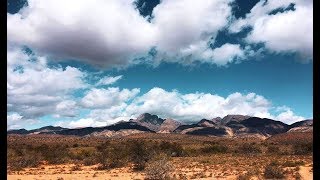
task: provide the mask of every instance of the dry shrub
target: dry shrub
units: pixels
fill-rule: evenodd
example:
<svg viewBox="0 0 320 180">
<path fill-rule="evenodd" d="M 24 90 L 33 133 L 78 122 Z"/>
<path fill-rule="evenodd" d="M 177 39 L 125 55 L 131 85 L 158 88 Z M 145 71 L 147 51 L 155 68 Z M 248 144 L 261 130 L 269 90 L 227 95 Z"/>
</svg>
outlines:
<svg viewBox="0 0 320 180">
<path fill-rule="evenodd" d="M 121 144 L 114 145 L 110 146 L 109 146 L 104 149 L 100 149 L 100 155 L 98 159 L 101 166 L 98 167 L 98 169 L 103 170 L 101 169 L 106 169 L 122 167 L 126 165 L 127 165 L 128 160 L 127 151 Z"/>
<path fill-rule="evenodd" d="M 284 167 L 293 167 L 300 166 L 306 164 L 302 161 L 285 161 L 283 164 Z"/>
<path fill-rule="evenodd" d="M 237 179 L 238 180 L 249 180 L 254 176 L 258 176 L 259 178 L 260 174 L 260 173 L 259 169 L 251 169 L 245 173 L 238 176 Z"/>
<path fill-rule="evenodd" d="M 261 148 L 258 145 L 250 143 L 245 143 L 241 145 L 240 146 L 238 149 L 239 154 L 240 153 L 247 154 L 258 154 L 262 152 Z"/>
<path fill-rule="evenodd" d="M 13 150 L 8 150 L 8 156 L 7 163 L 9 167 L 10 170 L 16 170 L 18 171 L 28 167 L 37 167 L 42 159 L 42 158 L 37 152 L 33 151 L 28 151 L 24 149 L 19 149 L 21 150 L 11 151 Z"/>
<path fill-rule="evenodd" d="M 297 143 L 293 145 L 293 148 L 294 154 L 299 155 L 304 155 L 311 154 L 313 151 L 313 144 L 312 142 L 308 142 L 306 143 Z"/>
<path fill-rule="evenodd" d="M 160 149 L 162 153 L 163 152 L 169 155 L 169 156 L 176 157 L 180 157 L 185 155 L 185 154 L 184 150 L 181 145 L 174 142 L 174 143 L 169 142 L 165 141 L 162 141 L 159 146 L 159 151 Z"/>
<path fill-rule="evenodd" d="M 152 156 L 152 152 L 151 148 L 147 148 L 149 147 L 142 141 L 132 141 L 128 143 L 131 157 L 131 161 L 132 161 L 134 165 L 133 169 L 136 171 L 140 171 L 145 169 L 146 163 L 150 160 Z"/>
<path fill-rule="evenodd" d="M 283 169 L 279 166 L 278 167 L 277 163 L 272 163 L 268 164 L 265 168 L 264 173 L 264 177 L 267 179 L 283 179 L 284 177 L 284 173 Z"/>
<path fill-rule="evenodd" d="M 145 170 L 146 175 L 146 179 L 153 180 L 161 180 L 170 179 L 170 174 L 173 170 L 173 167 L 169 160 L 169 156 L 163 154 L 156 157 L 149 162 L 148 163 Z"/>
<path fill-rule="evenodd" d="M 204 153 L 227 153 L 228 148 L 227 147 L 227 146 L 216 144 L 211 144 L 211 145 L 201 148 L 201 152 Z"/>
</svg>

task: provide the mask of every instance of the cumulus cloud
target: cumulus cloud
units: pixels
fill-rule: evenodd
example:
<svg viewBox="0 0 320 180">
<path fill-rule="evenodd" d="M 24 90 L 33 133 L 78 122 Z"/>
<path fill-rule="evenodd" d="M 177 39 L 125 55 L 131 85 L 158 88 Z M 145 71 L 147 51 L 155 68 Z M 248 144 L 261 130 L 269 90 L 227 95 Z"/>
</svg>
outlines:
<svg viewBox="0 0 320 180">
<path fill-rule="evenodd" d="M 69 128 L 74 128 L 91 127 L 95 127 L 106 126 L 107 124 L 106 122 L 102 122 L 94 120 L 90 118 L 85 118 L 77 120 L 73 121 L 75 120 L 69 122 L 61 121 L 57 122 L 55 125 L 55 126 L 59 126 Z"/>
<path fill-rule="evenodd" d="M 87 86 L 82 79 L 85 74 L 76 68 L 68 66 L 65 69 L 61 68 L 48 68 L 45 57 L 39 57 L 35 55 L 28 55 L 20 49 L 11 47 L 8 49 L 7 64 L 7 102 L 8 112 L 17 112 L 26 119 L 35 118 L 54 113 L 64 116 L 73 116 L 73 111 L 68 111 L 74 106 L 74 102 L 70 101 L 70 97 L 69 93 L 74 90 L 84 88 Z"/>
<path fill-rule="evenodd" d="M 121 67 L 140 62 L 137 57 L 148 52 L 152 47 L 156 47 L 161 55 L 158 59 L 164 59 L 168 61 L 172 59 L 179 59 L 173 61 L 184 63 L 180 52 L 192 45 L 204 41 L 214 40 L 219 30 L 220 30 L 228 24 L 228 19 L 231 15 L 231 8 L 228 4 L 233 1 L 218 0 L 214 1 L 208 0 L 201 0 L 196 3 L 191 0 L 186 0 L 174 1 L 164 0 L 153 9 L 153 19 L 149 23 L 145 17 L 140 15 L 134 4 L 134 0 L 115 0 L 105 1 L 101 0 L 89 1 L 79 1 L 71 0 L 67 2 L 59 0 L 49 0 L 45 2 L 38 0 L 29 0 L 27 6 L 22 9 L 16 14 L 7 14 L 7 30 L 8 42 L 27 45 L 40 52 L 52 55 L 59 58 L 65 58 L 78 60 L 99 66 L 110 67 Z"/>
<path fill-rule="evenodd" d="M 129 55 L 131 56 L 148 50 L 154 41 L 154 31 L 151 24 L 146 21 L 133 6 L 133 0 L 114 0 L 106 1 L 98 0 L 94 1 L 72 0 L 67 2 L 51 0 L 45 2 L 37 0 L 30 0 L 27 7 L 23 8 L 18 14 L 7 14 L 7 25 L 9 41 L 14 43 L 25 44 L 41 52 L 48 53 L 57 57 L 64 58 L 70 58 L 94 64 L 107 66 L 112 65 L 126 65 L 131 61 Z"/>
<path fill-rule="evenodd" d="M 21 115 L 17 113 L 12 113 L 14 114 L 7 115 L 7 129 L 13 129 L 20 128 L 20 126 L 18 124 L 22 118 L 22 116 Z"/>
<path fill-rule="evenodd" d="M 119 98 L 115 95 L 113 97 L 117 103 L 110 103 L 102 108 L 92 110 L 87 117 L 95 122 L 106 122 L 107 125 L 123 120 L 128 120 L 131 118 L 135 118 L 141 114 L 146 112 L 158 115 L 163 118 L 168 118 L 168 117 L 187 122 L 196 122 L 203 118 L 211 119 L 215 117 L 223 117 L 229 114 L 237 114 L 254 116 L 264 118 L 269 118 L 279 120 L 289 124 L 306 118 L 294 114 L 289 108 L 279 110 L 277 114 L 271 113 L 271 110 L 274 108 L 269 100 L 260 95 L 254 93 L 242 94 L 238 92 L 230 94 L 226 97 L 223 97 L 216 94 L 204 93 L 198 93 L 200 92 L 185 94 L 179 93 L 177 90 L 167 91 L 161 88 L 156 87 L 143 94 L 135 97 L 129 101 L 125 97 L 120 104 Z M 119 94 L 121 91 L 117 90 L 115 94 Z M 114 101 L 108 100 L 108 102 L 112 102 Z"/>
<path fill-rule="evenodd" d="M 8 130 L 12 129 L 16 129 L 25 128 L 26 126 L 27 125 L 39 123 L 39 121 L 34 119 L 26 119 L 18 113 L 9 113 L 11 114 L 7 114 L 7 128 Z"/>
<path fill-rule="evenodd" d="M 101 85 L 109 85 L 113 84 L 122 78 L 122 75 L 120 75 L 118 76 L 112 77 L 108 76 L 104 77 L 98 81 L 96 85 L 98 86 Z"/>
<path fill-rule="evenodd" d="M 272 104 L 262 96 L 251 93 L 244 95 L 240 93 L 234 93 L 225 98 L 218 95 L 207 93 L 199 93 L 181 94 L 177 91 L 168 92 L 160 88 L 154 88 L 145 94 L 137 98 L 127 107 L 126 112 L 137 115 L 146 112 L 154 113 L 164 117 L 171 117 L 179 120 L 188 121 L 197 121 L 202 118 L 211 119 L 218 116 L 222 117 L 229 114 L 239 114 L 263 117 L 271 117 L 269 110 Z"/>
<path fill-rule="evenodd" d="M 265 47 L 272 51 L 277 53 L 290 52 L 297 52 L 304 57 L 301 60 L 306 61 L 312 60 L 313 50 L 313 1 L 293 0 L 278 1 L 276 0 L 270 0 L 269 2 L 261 1 L 254 6 L 245 18 L 238 19 L 230 26 L 229 30 L 232 32 L 239 32 L 244 28 L 249 26 L 253 28 L 245 40 L 250 43 L 265 43 Z M 291 3 L 294 4 L 294 9 L 288 10 L 283 12 L 271 13 L 280 9 L 285 9 L 289 7 Z"/>
<path fill-rule="evenodd" d="M 280 113 L 276 116 L 273 118 L 275 119 L 283 122 L 289 124 L 291 124 L 298 121 L 304 120 L 307 118 L 300 116 L 299 116 L 295 114 L 294 113 L 289 107 L 283 106 L 285 107 L 281 107 L 277 108 Z"/>
<path fill-rule="evenodd" d="M 227 25 L 229 16 L 231 15 L 231 8 L 229 5 L 230 1 L 224 1 L 218 0 L 214 1 L 208 0 L 202 0 L 195 2 L 191 0 L 172 1 L 168 0 L 164 0 L 154 8 L 153 13 L 154 18 L 152 19 L 151 23 L 155 25 L 158 37 L 157 40 L 157 47 L 161 50 L 170 53 L 177 53 L 182 49 L 203 40 L 208 40 L 212 37 L 214 39 L 220 29 Z"/>
<path fill-rule="evenodd" d="M 244 52 L 240 47 L 240 45 L 232 44 L 227 43 L 218 48 L 213 49 L 215 50 L 209 51 L 208 50 L 204 52 L 204 56 L 205 56 L 210 59 L 218 65 L 226 65 L 227 63 L 231 63 L 232 61 L 236 59 L 241 59 L 245 57 Z"/>
<path fill-rule="evenodd" d="M 140 91 L 141 90 L 136 88 L 131 90 L 127 89 L 120 90 L 119 88 L 110 87 L 106 89 L 98 89 L 94 88 L 92 89 L 82 98 L 81 103 L 82 106 L 88 108 L 109 108 L 113 106 L 117 106 L 131 99 L 137 95 Z"/>
</svg>

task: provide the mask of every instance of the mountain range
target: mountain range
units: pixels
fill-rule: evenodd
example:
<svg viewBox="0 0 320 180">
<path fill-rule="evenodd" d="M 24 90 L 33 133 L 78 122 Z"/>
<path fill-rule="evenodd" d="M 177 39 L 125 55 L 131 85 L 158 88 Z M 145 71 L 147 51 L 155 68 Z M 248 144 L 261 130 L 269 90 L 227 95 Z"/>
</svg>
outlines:
<svg viewBox="0 0 320 180">
<path fill-rule="evenodd" d="M 11 130 L 7 131 L 7 134 L 18 134 L 22 135 L 41 134 L 54 134 L 65 135 L 86 136 L 109 137 L 119 137 L 137 133 L 173 133 L 195 135 L 212 136 L 233 137 L 252 136 L 264 138 L 277 134 L 289 132 L 313 132 L 313 120 L 305 120 L 294 123 L 290 125 L 284 123 L 280 121 L 264 118 L 239 115 L 228 115 L 222 118 L 218 117 L 213 119 L 201 119 L 199 122 L 191 124 L 185 124 L 169 118 L 164 120 L 156 115 L 145 113 L 139 116 L 138 118 L 127 121 L 120 121 L 112 125 L 101 127 L 89 127 L 70 129 L 57 126 L 47 126 L 37 129 L 29 130 L 23 129 Z"/>
</svg>

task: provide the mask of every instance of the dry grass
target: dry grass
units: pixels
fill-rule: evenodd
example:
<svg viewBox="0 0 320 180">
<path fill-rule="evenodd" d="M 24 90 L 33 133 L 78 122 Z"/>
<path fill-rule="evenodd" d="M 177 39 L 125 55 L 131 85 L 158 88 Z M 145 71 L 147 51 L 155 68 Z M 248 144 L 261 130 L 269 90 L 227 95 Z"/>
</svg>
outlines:
<svg viewBox="0 0 320 180">
<path fill-rule="evenodd" d="M 308 149 L 300 149 L 307 141 L 301 141 L 302 134 L 295 134 L 299 137 L 296 141 L 291 137 L 296 135 L 281 135 L 265 140 L 254 138 L 224 138 L 171 134 L 156 134 L 137 134 L 122 138 L 86 138 L 67 136 L 42 136 L 38 135 L 28 136 L 8 136 L 8 179 L 26 179 L 56 179 L 60 177 L 66 179 L 88 179 L 92 178 L 105 179 L 144 179 L 153 176 L 151 172 L 158 170 L 157 177 L 169 177 L 173 179 L 213 179 L 220 178 L 239 179 L 262 178 L 271 176 L 276 177 L 295 178 L 312 176 L 312 152 Z M 157 154 L 163 154 L 163 158 L 157 158 Z M 280 138 L 290 139 L 291 143 Z"/>
</svg>

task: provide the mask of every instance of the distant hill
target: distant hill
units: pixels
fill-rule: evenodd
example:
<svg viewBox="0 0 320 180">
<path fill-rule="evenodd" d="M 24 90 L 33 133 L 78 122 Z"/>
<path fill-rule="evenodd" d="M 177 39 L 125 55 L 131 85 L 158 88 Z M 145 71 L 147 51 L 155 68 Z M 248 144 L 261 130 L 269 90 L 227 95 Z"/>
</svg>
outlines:
<svg viewBox="0 0 320 180">
<path fill-rule="evenodd" d="M 184 124 L 180 122 L 172 119 L 165 119 L 162 124 L 161 124 L 159 129 L 158 132 L 159 133 L 171 133 L 177 128 L 182 125 Z"/>
<path fill-rule="evenodd" d="M 311 119 L 307 120 L 305 120 L 294 123 L 290 125 L 290 128 L 288 132 L 313 132 L 313 120 Z"/>
<path fill-rule="evenodd" d="M 66 135 L 85 136 L 118 137 L 140 133 L 166 133 L 183 134 L 207 136 L 215 136 L 238 137 L 249 136 L 262 137 L 266 138 L 276 134 L 280 134 L 288 132 L 313 132 L 313 120 L 303 120 L 289 125 L 282 122 L 270 119 L 239 115 L 228 115 L 222 118 L 218 117 L 210 120 L 206 119 L 201 119 L 199 122 L 191 124 L 184 124 L 178 121 L 169 118 L 164 120 L 156 115 L 145 113 L 136 118 L 129 121 L 120 121 L 112 125 L 101 127 L 89 127 L 70 129 L 57 126 L 47 126 L 32 130 L 20 129 L 7 131 L 7 134 L 18 134 L 22 135 L 37 134 L 51 134 Z"/>
<path fill-rule="evenodd" d="M 145 114 L 141 114 L 137 119 L 133 120 L 130 121 L 135 122 L 136 122 L 136 123 L 149 129 L 153 131 L 159 131 L 161 125 L 164 121 L 165 120 L 160 118 L 156 115 L 152 115 L 148 113 L 143 113 Z"/>
</svg>

